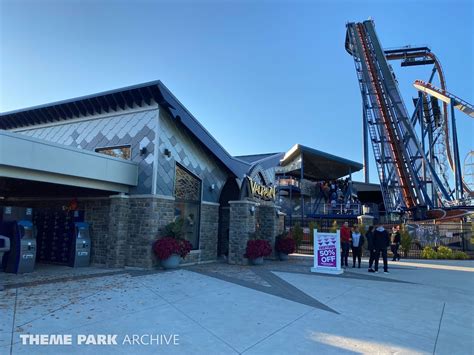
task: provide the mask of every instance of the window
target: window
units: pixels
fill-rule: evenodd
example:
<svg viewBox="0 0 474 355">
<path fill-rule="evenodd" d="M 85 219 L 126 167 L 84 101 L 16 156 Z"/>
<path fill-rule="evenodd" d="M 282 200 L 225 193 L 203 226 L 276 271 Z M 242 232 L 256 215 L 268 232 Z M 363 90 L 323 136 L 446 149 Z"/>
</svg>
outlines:
<svg viewBox="0 0 474 355">
<path fill-rule="evenodd" d="M 103 154 L 122 159 L 126 160 L 130 160 L 131 156 L 131 149 L 130 144 L 126 146 L 109 147 L 99 148 L 95 149 L 95 152 Z"/>
<path fill-rule="evenodd" d="M 175 218 L 182 218 L 184 221 L 183 226 L 184 238 L 192 244 L 194 250 L 199 248 L 200 209 L 201 199 L 201 181 L 184 168 L 178 164 L 176 164 L 175 187 Z"/>
</svg>

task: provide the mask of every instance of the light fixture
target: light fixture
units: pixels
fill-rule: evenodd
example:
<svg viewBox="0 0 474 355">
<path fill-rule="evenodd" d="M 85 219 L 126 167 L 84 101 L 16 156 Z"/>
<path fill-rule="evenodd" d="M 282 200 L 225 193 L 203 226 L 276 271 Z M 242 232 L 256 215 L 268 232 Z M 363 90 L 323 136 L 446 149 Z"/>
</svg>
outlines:
<svg viewBox="0 0 474 355">
<path fill-rule="evenodd" d="M 251 206 L 249 210 L 251 215 L 254 215 L 255 211 L 255 206 Z"/>
<path fill-rule="evenodd" d="M 210 190 L 213 191 L 216 189 L 216 185 L 215 184 L 211 184 L 209 187 Z"/>
</svg>

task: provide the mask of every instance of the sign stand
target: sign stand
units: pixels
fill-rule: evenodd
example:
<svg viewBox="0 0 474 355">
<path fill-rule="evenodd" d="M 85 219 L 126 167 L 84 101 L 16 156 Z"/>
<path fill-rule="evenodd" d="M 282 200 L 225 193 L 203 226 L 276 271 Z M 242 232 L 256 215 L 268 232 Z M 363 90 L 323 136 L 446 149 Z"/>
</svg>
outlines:
<svg viewBox="0 0 474 355">
<path fill-rule="evenodd" d="M 318 233 L 316 228 L 314 230 L 314 267 L 311 268 L 311 272 L 314 272 L 330 274 L 342 274 L 343 270 L 341 267 L 340 233 L 338 229 L 336 233 Z"/>
</svg>

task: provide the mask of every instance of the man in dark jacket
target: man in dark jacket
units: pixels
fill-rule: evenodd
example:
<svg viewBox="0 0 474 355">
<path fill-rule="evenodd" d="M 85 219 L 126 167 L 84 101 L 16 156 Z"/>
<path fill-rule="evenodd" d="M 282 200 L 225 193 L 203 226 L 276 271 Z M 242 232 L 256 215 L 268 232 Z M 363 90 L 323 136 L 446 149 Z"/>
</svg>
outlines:
<svg viewBox="0 0 474 355">
<path fill-rule="evenodd" d="M 374 236 L 373 233 L 374 227 L 370 226 L 366 234 L 367 243 L 367 247 L 370 254 L 369 259 L 369 267 L 368 272 L 374 272 L 374 269 L 372 268 L 375 258 Z"/>
<path fill-rule="evenodd" d="M 374 236 L 375 258 L 375 273 L 379 272 L 378 271 L 378 267 L 380 255 L 381 253 L 382 255 L 384 267 L 384 273 L 388 273 L 387 249 L 390 244 L 390 238 L 388 232 L 384 229 L 383 225 L 381 225 L 375 229 Z"/>
<path fill-rule="evenodd" d="M 400 228 L 401 227 L 397 226 L 393 228 L 391 238 L 391 250 L 393 254 L 393 257 L 392 261 L 400 260 L 400 255 L 398 252 L 401 240 L 400 232 Z"/>
</svg>

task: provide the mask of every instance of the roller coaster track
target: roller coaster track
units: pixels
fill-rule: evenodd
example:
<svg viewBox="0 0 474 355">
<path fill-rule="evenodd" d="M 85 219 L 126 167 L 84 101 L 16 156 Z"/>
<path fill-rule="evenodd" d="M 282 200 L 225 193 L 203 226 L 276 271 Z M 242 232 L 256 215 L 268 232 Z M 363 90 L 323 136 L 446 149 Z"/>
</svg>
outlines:
<svg viewBox="0 0 474 355">
<path fill-rule="evenodd" d="M 474 106 L 462 99 L 452 94 L 445 90 L 440 89 L 429 83 L 427 83 L 421 80 L 415 80 L 414 86 L 417 90 L 421 91 L 431 96 L 437 97 L 439 99 L 448 104 L 453 104 L 455 108 L 468 115 L 474 118 Z"/>
<path fill-rule="evenodd" d="M 372 85 L 383 122 L 389 137 L 389 144 L 393 154 L 398 175 L 400 177 L 401 189 L 408 208 L 410 209 L 415 207 L 416 203 L 415 193 L 411 189 L 411 180 L 404 166 L 408 164 L 401 150 L 401 147 L 396 142 L 400 141 L 400 137 L 397 135 L 397 131 L 391 118 L 387 108 L 386 96 L 380 83 L 376 76 L 375 64 L 371 57 L 368 42 L 363 24 L 357 24 L 357 33 L 363 49 L 363 54 L 365 62 L 368 63 L 370 80 Z"/>
<path fill-rule="evenodd" d="M 446 91 L 446 82 L 444 73 L 440 62 L 436 55 L 430 51 L 424 48 L 420 48 L 420 50 L 415 50 L 408 53 L 404 51 L 399 50 L 385 51 L 387 60 L 394 60 L 424 58 L 428 57 L 432 60 L 435 66 L 436 70 L 439 80 L 442 91 Z M 454 171 L 455 167 L 454 160 L 452 156 L 452 151 L 451 144 L 449 139 L 450 135 L 449 129 L 448 110 L 448 106 L 449 106 L 447 102 L 443 102 L 444 128 L 444 138 L 446 149 L 444 153 L 447 157 L 451 170 Z"/>
<path fill-rule="evenodd" d="M 365 21 L 361 23 L 347 23 L 346 49 L 353 57 L 356 69 L 364 105 L 364 116 L 370 136 L 381 182 L 382 193 L 387 210 L 394 211 L 400 208 L 423 213 L 425 209 L 435 207 L 432 196 L 441 196 L 439 200 L 452 201 L 452 196 L 447 185 L 442 181 L 428 158 L 417 136 L 411 119 L 402 100 L 394 74 L 388 62 L 389 56 L 393 59 L 400 59 L 407 58 L 406 49 L 403 56 L 396 50 L 391 53 L 384 52 L 375 32 L 373 21 Z M 425 62 L 437 61 L 435 56 L 425 51 L 417 52 L 414 48 L 408 55 L 414 58 L 419 57 L 426 58 Z M 441 67 L 438 62 L 437 69 L 442 78 L 441 83 L 445 85 Z M 399 205 L 397 201 L 403 201 L 403 206 Z"/>
<path fill-rule="evenodd" d="M 414 87 L 419 91 L 425 94 L 443 101 L 444 105 L 453 105 L 453 107 L 473 118 L 474 118 L 474 106 L 466 101 L 455 95 L 451 93 L 446 90 L 441 89 L 428 82 L 420 80 L 415 80 Z M 471 196 L 474 196 L 474 192 L 467 182 L 463 178 L 462 182 L 464 190 Z M 446 149 L 449 149 L 449 137 L 446 137 L 445 141 L 447 146 Z M 445 120 L 447 125 L 447 120 Z"/>
</svg>

